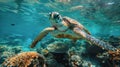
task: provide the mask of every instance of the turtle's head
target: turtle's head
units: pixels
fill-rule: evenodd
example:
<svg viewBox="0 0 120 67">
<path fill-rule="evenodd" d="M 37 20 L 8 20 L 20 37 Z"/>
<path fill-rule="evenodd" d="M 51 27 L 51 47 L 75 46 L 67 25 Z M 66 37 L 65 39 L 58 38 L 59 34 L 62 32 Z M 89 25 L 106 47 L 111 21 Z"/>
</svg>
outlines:
<svg viewBox="0 0 120 67">
<path fill-rule="evenodd" d="M 61 23 L 62 18 L 60 14 L 57 12 L 50 12 L 49 15 L 49 20 L 50 20 L 52 25 L 55 25 L 59 23 L 60 21 Z"/>
</svg>

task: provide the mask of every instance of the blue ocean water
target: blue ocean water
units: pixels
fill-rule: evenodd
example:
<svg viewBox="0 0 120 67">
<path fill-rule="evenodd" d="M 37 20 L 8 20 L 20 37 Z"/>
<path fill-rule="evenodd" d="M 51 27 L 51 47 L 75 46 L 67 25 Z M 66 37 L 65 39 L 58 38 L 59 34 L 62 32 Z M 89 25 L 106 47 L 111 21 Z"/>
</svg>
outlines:
<svg viewBox="0 0 120 67">
<path fill-rule="evenodd" d="M 54 11 L 58 12 L 63 16 L 67 16 L 78 21 L 90 31 L 91 35 L 97 38 L 106 42 L 108 42 L 117 48 L 120 48 L 120 22 L 120 1 L 118 0 L 71 0 L 0 0 L 0 64 L 2 64 L 6 58 L 7 58 L 12 55 L 12 56 L 17 54 L 21 52 L 32 51 L 36 51 L 41 54 L 43 53 L 42 50 L 46 49 L 47 46 L 51 43 L 53 43 L 57 41 L 63 42 L 67 44 L 69 44 L 69 49 L 78 54 L 82 59 L 83 63 L 80 64 L 80 67 L 82 64 L 82 67 L 90 67 L 89 64 L 89 62 L 92 67 L 102 67 L 111 66 L 111 67 L 115 66 L 115 65 L 119 67 L 120 66 L 120 62 L 118 62 L 115 64 L 111 62 L 106 62 L 112 60 L 107 59 L 107 61 L 103 59 L 99 59 L 95 56 L 99 53 L 104 53 L 104 50 L 103 50 L 99 47 L 92 45 L 92 46 L 84 40 L 84 39 L 77 41 L 76 46 L 71 46 L 74 44 L 71 40 L 64 38 L 56 38 L 52 36 L 49 34 L 45 37 L 38 43 L 37 44 L 35 48 L 30 48 L 30 45 L 32 42 L 44 28 L 49 27 L 51 26 L 48 14 L 50 13 L 48 12 L 54 12 Z M 56 59 L 56 61 L 49 61 L 48 66 L 48 67 L 52 67 L 56 65 L 54 63 L 53 65 L 49 62 L 55 62 L 61 67 L 67 67 L 64 63 L 69 64 L 71 62 L 63 62 L 63 60 L 59 61 L 63 56 L 61 57 Z M 68 53 L 64 54 L 65 53 L 60 53 L 60 57 L 62 55 L 69 55 L 69 50 L 68 52 L 67 50 Z M 55 51 L 51 53 L 54 55 L 54 52 L 57 53 L 54 48 L 51 48 Z M 69 65 L 68 65 L 69 67 L 73 67 L 75 66 Z M 84 62 L 88 63 L 88 65 L 86 64 L 84 64 Z M 96 51 L 96 52 L 93 50 L 94 48 Z M 74 49 L 72 48 L 70 47 L 74 47 Z M 47 50 L 50 52 L 52 51 Z M 64 49 L 61 50 L 64 51 Z M 58 57 L 59 54 L 57 54 Z"/>
</svg>

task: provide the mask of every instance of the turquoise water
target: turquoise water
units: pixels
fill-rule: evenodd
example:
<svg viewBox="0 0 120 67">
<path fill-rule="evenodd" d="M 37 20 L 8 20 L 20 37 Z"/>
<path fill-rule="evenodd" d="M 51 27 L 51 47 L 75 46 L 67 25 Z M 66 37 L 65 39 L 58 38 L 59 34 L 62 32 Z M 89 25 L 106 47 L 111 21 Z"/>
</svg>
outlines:
<svg viewBox="0 0 120 67">
<path fill-rule="evenodd" d="M 106 42 L 108 42 L 117 48 L 119 48 L 120 34 L 120 1 L 118 0 L 104 0 L 106 1 L 100 0 L 0 0 L 0 56 L 0 64 L 2 64 L 6 58 L 7 58 L 12 55 L 12 56 L 17 54 L 21 52 L 32 51 L 36 51 L 41 54 L 44 55 L 44 53 L 42 53 L 42 50 L 47 48 L 46 47 L 51 43 L 53 43 L 56 41 L 64 42 L 65 44 L 69 44 L 68 49 L 71 50 L 73 46 L 76 53 L 81 57 L 83 61 L 87 63 L 91 63 L 92 67 L 104 67 L 108 66 L 109 67 L 111 66 L 112 67 L 116 65 L 120 66 L 120 62 L 118 62 L 115 64 L 114 64 L 110 61 L 111 62 L 106 62 L 106 60 L 96 58 L 96 55 L 99 53 L 103 53 L 104 51 L 99 47 L 92 45 L 92 47 L 89 43 L 85 43 L 88 41 L 84 41 L 84 39 L 77 41 L 77 43 L 76 44 L 71 41 L 71 40 L 64 38 L 55 38 L 49 34 L 40 41 L 35 48 L 30 48 L 30 45 L 35 38 L 44 28 L 51 26 L 49 18 L 48 13 L 51 12 L 55 11 L 60 13 L 63 16 L 67 16 L 78 21 L 83 25 L 90 31 L 91 35 L 97 38 Z M 63 63 L 70 64 L 67 62 L 63 62 L 63 60 L 56 62 L 60 67 L 72 67 L 72 65 L 66 65 Z M 64 52 L 66 53 L 62 52 L 64 54 L 59 54 L 59 51 L 55 51 L 55 53 L 58 53 L 57 56 L 60 55 L 68 55 L 68 53 Z M 54 63 L 53 66 L 50 62 L 47 66 L 51 67 L 55 66 L 56 67 Z M 62 57 L 55 59 L 58 60 L 59 60 L 64 57 L 63 56 Z M 81 63 L 82 67 L 85 67 L 83 64 L 85 63 Z M 62 51 L 67 50 L 66 49 L 62 49 Z M 96 51 L 96 52 L 93 50 L 94 48 Z M 54 54 L 54 52 L 52 52 L 53 56 Z M 101 63 L 104 61 L 105 61 L 105 63 Z M 86 67 L 90 67 L 86 64 L 87 65 Z M 109 61 L 108 58 L 107 61 Z M 75 44 L 74 46 L 72 45 Z M 84 55 L 85 52 L 85 57 Z"/>
</svg>

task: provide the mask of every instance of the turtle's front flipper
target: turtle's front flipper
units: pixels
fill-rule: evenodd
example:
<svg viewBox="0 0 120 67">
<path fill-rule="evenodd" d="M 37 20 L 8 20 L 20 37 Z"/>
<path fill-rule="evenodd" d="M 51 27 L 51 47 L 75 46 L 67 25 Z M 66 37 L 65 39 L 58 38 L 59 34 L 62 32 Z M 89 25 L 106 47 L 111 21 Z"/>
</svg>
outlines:
<svg viewBox="0 0 120 67">
<path fill-rule="evenodd" d="M 53 27 L 47 27 L 49 28 L 45 28 L 35 39 L 30 46 L 31 48 L 35 47 L 38 42 L 39 41 L 44 37 L 50 32 L 56 29 Z"/>
<path fill-rule="evenodd" d="M 112 51 L 116 50 L 116 48 L 109 44 L 94 37 L 86 33 L 79 28 L 77 27 L 76 26 L 73 30 L 75 33 L 81 36 L 88 41 L 92 42 L 91 43 L 101 47 L 102 48 L 104 48 L 106 50 L 114 50 Z"/>
</svg>

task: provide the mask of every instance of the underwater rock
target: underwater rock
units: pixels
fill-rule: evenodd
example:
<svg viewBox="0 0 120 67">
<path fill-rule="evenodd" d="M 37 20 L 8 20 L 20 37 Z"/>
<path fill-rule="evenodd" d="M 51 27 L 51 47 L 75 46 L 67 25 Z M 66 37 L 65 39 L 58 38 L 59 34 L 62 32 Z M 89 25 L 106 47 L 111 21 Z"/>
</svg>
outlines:
<svg viewBox="0 0 120 67">
<path fill-rule="evenodd" d="M 40 47 L 37 51 L 42 54 L 44 55 L 47 60 L 46 62 L 47 62 L 48 67 L 52 66 L 61 67 L 68 67 L 69 65 L 68 56 L 67 52 L 70 47 L 70 43 L 69 45 L 68 42 L 66 42 L 59 40 L 56 39 L 54 42 L 52 39 L 52 43 L 47 44 L 45 48 L 44 49 Z M 52 63 L 50 62 L 55 62 L 53 63 Z M 56 63 L 57 64 L 53 64 L 55 63 Z M 67 41 L 67 40 L 66 39 L 66 41 Z M 70 41 L 69 40 L 69 42 L 70 42 Z M 71 43 L 71 45 L 72 45 L 72 44 Z"/>
<path fill-rule="evenodd" d="M 67 52 L 69 48 L 69 45 L 68 44 L 60 41 L 55 41 L 47 45 L 47 47 L 45 49 L 42 49 L 41 53 L 44 54 L 44 55 L 46 58 L 49 58 L 49 59 L 47 59 L 47 62 L 48 62 L 48 67 L 49 67 L 49 64 L 50 66 L 56 66 L 56 67 L 66 67 L 66 66 L 69 66 L 69 63 L 68 63 L 68 56 L 67 56 Z M 56 63 L 57 65 L 54 64 L 53 63 L 51 64 L 51 62 L 53 62 Z M 51 62 L 50 62 L 51 59 Z M 55 60 L 55 61 L 52 61 Z M 55 62 L 55 61 L 57 61 Z"/>
<path fill-rule="evenodd" d="M 45 58 L 41 55 L 36 52 L 24 52 L 20 53 L 14 56 L 9 58 L 3 62 L 2 67 L 10 67 L 8 66 L 17 67 L 41 67 L 39 66 L 44 67 L 45 67 Z"/>
<path fill-rule="evenodd" d="M 48 59 L 46 63 L 47 63 L 47 67 L 65 67 L 63 65 L 59 63 L 54 59 Z"/>
<path fill-rule="evenodd" d="M 48 45 L 46 49 L 50 52 L 59 53 L 64 53 L 68 51 L 69 47 L 68 45 L 62 42 L 61 42 L 56 41 Z"/>
<path fill-rule="evenodd" d="M 46 48 L 48 44 L 52 43 L 53 42 L 57 40 L 54 38 L 50 38 L 50 39 L 43 41 L 40 43 L 42 48 Z"/>
<path fill-rule="evenodd" d="M 106 50 L 103 50 L 103 49 L 99 47 L 94 45 L 95 46 L 92 46 L 88 47 L 86 51 L 87 51 L 87 55 L 94 56 L 95 56 L 99 53 L 101 53 Z"/>
<path fill-rule="evenodd" d="M 43 41 L 42 46 L 43 44 L 44 48 L 40 46 L 38 50 L 37 51 L 42 54 L 44 55 L 47 60 L 46 63 L 48 63 L 48 67 L 50 64 L 50 66 L 54 66 L 56 65 L 51 63 L 53 62 L 57 64 L 58 65 L 59 65 L 58 67 L 60 66 L 61 65 L 64 67 L 71 67 L 72 65 L 75 66 L 72 64 L 76 64 L 76 66 L 84 66 L 82 67 L 87 66 L 85 67 L 90 66 L 88 67 L 93 66 L 98 66 L 100 65 L 96 64 L 93 65 L 93 61 L 88 62 L 84 60 L 87 58 L 85 57 L 90 57 L 90 55 L 88 54 L 84 55 L 82 54 L 87 52 L 86 48 L 87 46 L 87 48 L 91 46 L 90 45 L 87 41 L 87 43 L 84 41 L 78 41 L 75 43 L 71 43 L 73 42 L 67 39 L 53 39 L 49 41 L 49 39 L 45 41 Z M 76 60 L 79 62 L 72 63 L 71 61 L 68 60 L 73 59 L 74 59 L 77 58 Z M 67 50 L 66 48 L 67 45 Z M 79 56 L 79 61 L 78 59 Z M 45 45 L 47 46 L 44 46 Z"/>
<path fill-rule="evenodd" d="M 55 58 L 55 56 L 51 53 L 47 51 L 49 50 L 43 49 L 42 50 L 41 54 L 44 55 L 45 59 L 46 57 L 46 63 L 47 67 L 64 67 L 61 63 L 60 65 L 60 61 L 59 64 Z M 62 59 L 61 57 L 60 59 Z"/>
<path fill-rule="evenodd" d="M 41 41 L 40 45 L 41 46 L 37 48 L 37 52 L 41 53 L 46 54 L 50 52 L 59 53 L 64 53 L 72 46 L 74 46 L 72 42 L 73 41 L 71 41 L 67 39 L 68 40 L 55 38 L 51 38 L 46 40 Z M 79 44 L 78 42 L 77 44 Z M 60 44 L 61 44 L 61 45 L 60 46 Z M 56 48 L 57 47 L 59 48 Z M 65 48 L 65 49 L 64 50 L 64 48 Z"/>
</svg>

